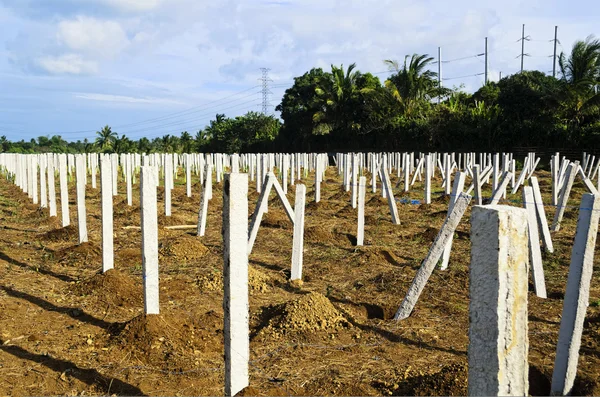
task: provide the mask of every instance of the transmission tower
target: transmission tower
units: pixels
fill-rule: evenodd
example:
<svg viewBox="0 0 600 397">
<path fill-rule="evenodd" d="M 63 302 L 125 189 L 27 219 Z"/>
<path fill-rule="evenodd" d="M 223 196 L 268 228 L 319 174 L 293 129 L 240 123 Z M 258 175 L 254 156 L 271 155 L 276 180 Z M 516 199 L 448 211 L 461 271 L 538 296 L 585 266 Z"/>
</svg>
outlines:
<svg viewBox="0 0 600 397">
<path fill-rule="evenodd" d="M 262 77 L 260 80 L 262 83 L 262 113 L 266 115 L 268 111 L 268 107 L 270 106 L 269 99 L 269 94 L 271 94 L 269 88 L 269 84 L 272 80 L 268 76 L 269 68 L 261 68 L 262 73 Z"/>
</svg>

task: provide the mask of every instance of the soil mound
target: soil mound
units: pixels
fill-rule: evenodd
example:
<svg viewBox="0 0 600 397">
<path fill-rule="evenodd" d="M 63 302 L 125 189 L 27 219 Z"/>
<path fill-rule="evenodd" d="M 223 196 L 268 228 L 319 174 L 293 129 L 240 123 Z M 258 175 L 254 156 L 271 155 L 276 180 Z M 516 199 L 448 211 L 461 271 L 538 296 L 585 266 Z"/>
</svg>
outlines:
<svg viewBox="0 0 600 397">
<path fill-rule="evenodd" d="M 102 253 L 101 248 L 97 246 L 90 242 L 86 242 L 73 246 L 67 247 L 55 252 L 55 256 L 59 262 L 65 264 L 72 263 L 85 264 L 81 262 L 86 262 L 93 261 L 99 259 Z"/>
<path fill-rule="evenodd" d="M 305 228 L 304 235 L 304 239 L 308 242 L 327 242 L 333 240 L 333 233 L 327 228 L 318 224 L 317 226 L 313 226 Z"/>
<path fill-rule="evenodd" d="M 295 300 L 273 307 L 269 308 L 264 312 L 272 314 L 271 318 L 267 320 L 266 325 L 260 332 L 263 336 L 269 335 L 278 338 L 289 333 L 308 336 L 316 332 L 323 331 L 327 332 L 336 331 L 344 328 L 348 328 L 350 324 L 332 304 L 326 296 L 316 292 L 312 292 Z"/>
<path fill-rule="evenodd" d="M 344 187 L 342 185 L 338 191 L 331 196 L 330 195 L 329 200 L 340 201 L 346 201 L 350 199 L 351 199 L 351 191 L 346 192 Z"/>
<path fill-rule="evenodd" d="M 68 225 L 70 226 L 63 227 L 49 231 L 40 235 L 39 238 L 46 241 L 67 241 L 78 236 L 78 229 L 73 225 Z"/>
<path fill-rule="evenodd" d="M 269 291 L 273 281 L 269 276 L 249 265 L 248 272 L 248 285 L 250 293 L 258 292 L 261 293 Z M 212 273 L 198 277 L 196 281 L 201 291 L 206 292 L 213 292 L 218 291 L 223 292 L 224 287 L 223 282 L 223 277 L 220 271 L 214 271 Z"/>
<path fill-rule="evenodd" d="M 124 324 L 122 329 L 114 338 L 114 342 L 119 345 L 145 363 L 166 370 L 175 370 L 190 369 L 194 367 L 197 355 L 211 353 L 222 354 L 223 344 L 222 329 L 223 317 L 214 311 L 210 311 L 198 317 L 194 322 L 180 315 L 163 314 L 159 315 L 141 315 Z"/>
<path fill-rule="evenodd" d="M 115 269 L 111 269 L 104 273 L 97 274 L 79 284 L 75 285 L 74 292 L 83 296 L 88 295 L 97 297 L 100 300 L 112 305 L 121 306 L 132 306 L 141 307 L 143 303 L 141 285 L 137 284 L 130 276 Z"/>
<path fill-rule="evenodd" d="M 175 237 L 170 237 L 165 240 L 159 249 L 159 253 L 162 258 L 172 257 L 177 259 L 189 261 L 199 259 L 209 252 L 209 250 L 205 245 L 201 243 L 197 237 L 187 234 L 183 234 Z"/>
<path fill-rule="evenodd" d="M 371 198 L 367 203 L 368 204 L 388 205 L 388 202 L 387 198 L 383 198 L 379 193 L 378 195 Z"/>
<path fill-rule="evenodd" d="M 293 226 L 286 214 L 280 211 L 270 211 L 263 215 L 261 222 L 262 226 L 276 228 L 291 229 Z"/>
<path fill-rule="evenodd" d="M 351 217 L 356 217 L 357 215 L 357 209 L 352 208 L 352 205 L 347 205 L 335 214 L 337 215 L 335 216 L 348 218 Z"/>
<path fill-rule="evenodd" d="M 157 219 L 159 227 L 168 226 L 182 225 L 187 224 L 192 224 L 195 222 L 193 221 L 186 220 L 186 218 L 182 216 L 177 214 L 173 214 L 170 216 L 166 216 L 163 214 L 159 215 L 158 215 Z"/>
<path fill-rule="evenodd" d="M 430 374 L 423 374 L 413 370 L 409 367 L 400 379 L 396 379 L 391 382 L 375 382 L 374 386 L 380 389 L 385 394 L 394 395 L 433 396 L 467 395 L 467 385 L 468 373 L 466 364 L 451 364 L 442 368 L 439 372 Z"/>
</svg>

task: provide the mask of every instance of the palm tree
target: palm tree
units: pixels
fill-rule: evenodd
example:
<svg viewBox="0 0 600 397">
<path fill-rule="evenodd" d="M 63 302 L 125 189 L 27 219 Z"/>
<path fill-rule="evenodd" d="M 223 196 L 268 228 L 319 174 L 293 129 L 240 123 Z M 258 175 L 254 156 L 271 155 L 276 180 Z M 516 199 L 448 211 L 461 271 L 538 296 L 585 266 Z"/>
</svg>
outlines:
<svg viewBox="0 0 600 397">
<path fill-rule="evenodd" d="M 403 110 L 406 115 L 411 115 L 415 113 L 419 105 L 426 104 L 433 98 L 439 96 L 446 96 L 450 94 L 452 90 L 438 86 L 437 73 L 428 69 L 435 59 L 426 54 L 413 54 L 412 56 L 406 55 L 402 67 L 396 60 L 384 60 L 390 71 L 396 72 L 385 82 L 385 86 L 401 105 Z"/>
<path fill-rule="evenodd" d="M 101 151 L 110 151 L 113 147 L 114 143 L 117 138 L 117 133 L 112 131 L 110 126 L 107 125 L 95 133 L 98 135 L 95 142 Z"/>
<path fill-rule="evenodd" d="M 181 134 L 180 140 L 182 147 L 182 151 L 185 153 L 190 153 L 192 150 L 192 137 L 187 131 L 183 131 Z"/>
</svg>

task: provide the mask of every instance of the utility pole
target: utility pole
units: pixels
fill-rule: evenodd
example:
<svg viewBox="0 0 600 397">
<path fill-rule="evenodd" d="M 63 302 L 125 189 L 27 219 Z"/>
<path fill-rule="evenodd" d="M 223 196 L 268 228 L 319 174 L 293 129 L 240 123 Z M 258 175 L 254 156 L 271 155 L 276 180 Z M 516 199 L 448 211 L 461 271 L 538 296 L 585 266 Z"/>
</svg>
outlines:
<svg viewBox="0 0 600 397">
<path fill-rule="evenodd" d="M 524 62 L 524 52 L 525 34 L 525 24 L 523 24 L 522 27 L 522 36 L 521 40 L 522 44 L 521 59 L 521 70 L 520 68 L 521 73 L 523 72 Z"/>
<path fill-rule="evenodd" d="M 438 88 L 441 88 L 442 86 L 442 68 L 441 51 L 441 47 L 438 47 Z M 438 95 L 438 104 L 442 103 L 441 102 L 441 92 L 439 92 Z"/>
<path fill-rule="evenodd" d="M 484 84 L 487 85 L 488 81 L 488 37 L 485 37 L 485 73 Z"/>
<path fill-rule="evenodd" d="M 499 80 L 503 79 L 502 78 L 502 73 L 503 72 L 499 71 Z"/>
<path fill-rule="evenodd" d="M 271 81 L 268 76 L 269 68 L 261 68 L 262 74 L 262 78 L 260 79 L 262 83 L 262 112 L 265 116 L 267 114 L 269 105 L 269 101 L 268 97 L 271 92 L 270 92 L 268 84 Z"/>
<path fill-rule="evenodd" d="M 556 77 L 556 61 L 557 43 L 558 41 L 557 36 L 557 32 L 558 26 L 555 26 L 554 43 L 553 65 L 552 74 L 553 77 Z"/>
</svg>

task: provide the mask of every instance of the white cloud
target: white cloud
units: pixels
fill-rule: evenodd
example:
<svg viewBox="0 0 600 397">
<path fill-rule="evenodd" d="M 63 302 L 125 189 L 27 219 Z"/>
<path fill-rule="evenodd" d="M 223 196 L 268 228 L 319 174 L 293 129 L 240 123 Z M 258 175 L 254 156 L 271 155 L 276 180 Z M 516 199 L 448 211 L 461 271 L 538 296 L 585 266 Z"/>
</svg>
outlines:
<svg viewBox="0 0 600 397">
<path fill-rule="evenodd" d="M 136 97 L 120 95 L 105 94 L 95 93 L 75 93 L 74 97 L 88 100 L 109 102 L 116 103 L 145 104 L 179 105 L 183 105 L 184 103 L 179 101 L 166 98 L 144 97 Z"/>
<path fill-rule="evenodd" d="M 50 56 L 42 57 L 37 59 L 37 64 L 51 74 L 69 74 L 76 75 L 96 73 L 98 69 L 97 64 L 92 61 L 87 61 L 77 54 L 66 54 L 58 56 Z"/>
<path fill-rule="evenodd" d="M 158 7 L 163 0 L 100 0 L 104 3 L 118 10 L 126 12 L 144 12 L 152 10 Z"/>
<path fill-rule="evenodd" d="M 114 21 L 105 21 L 83 16 L 80 16 L 73 20 L 61 21 L 58 25 L 58 40 L 72 50 L 95 54 L 105 57 L 111 57 L 121 52 L 129 44 L 129 40 L 124 30 L 118 22 Z"/>
</svg>

